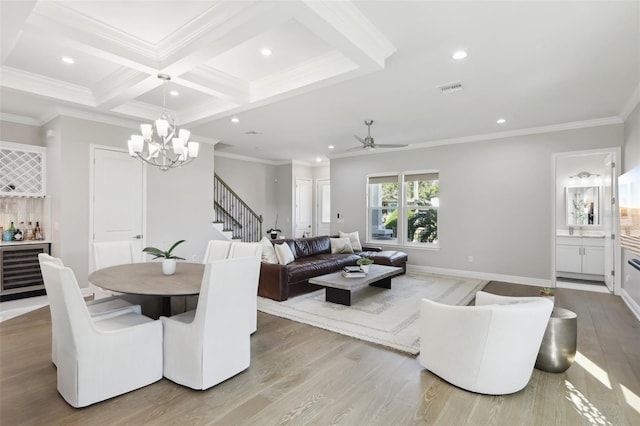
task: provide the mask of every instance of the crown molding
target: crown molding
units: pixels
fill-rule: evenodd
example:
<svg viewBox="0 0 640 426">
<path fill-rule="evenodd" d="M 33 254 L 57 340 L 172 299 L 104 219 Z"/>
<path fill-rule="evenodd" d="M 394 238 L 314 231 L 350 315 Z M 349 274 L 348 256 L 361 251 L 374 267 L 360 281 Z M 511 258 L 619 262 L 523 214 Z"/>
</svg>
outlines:
<svg viewBox="0 0 640 426">
<path fill-rule="evenodd" d="M 289 164 L 289 162 L 282 162 L 270 160 L 263 159 L 255 157 L 251 157 L 247 156 L 230 153 L 227 153 L 219 151 L 214 151 L 214 157 L 220 157 L 238 160 L 251 162 L 268 165 L 275 166 Z"/>
<path fill-rule="evenodd" d="M 88 106 L 95 106 L 95 100 L 93 94 L 89 89 L 85 87 L 64 82 L 40 75 L 8 67 L 0 67 L 0 79 L 2 82 L 2 86 L 36 95 L 40 97 L 49 97 L 58 100 L 62 100 Z"/>
<path fill-rule="evenodd" d="M 623 107 L 620 113 L 620 116 L 623 121 L 626 121 L 629 116 L 633 111 L 640 103 L 640 82 L 638 84 Z"/>
<path fill-rule="evenodd" d="M 17 115 L 12 114 L 0 113 L 0 121 L 4 121 L 33 126 L 37 126 L 38 127 L 42 125 L 40 121 L 34 118 Z"/>
<path fill-rule="evenodd" d="M 433 147 L 486 141 L 514 137 L 563 131 L 620 124 L 625 123 L 618 117 L 606 117 L 598 119 L 552 125 L 509 131 L 476 135 L 465 137 L 437 140 L 426 142 L 410 144 L 408 147 L 397 149 L 394 151 L 406 151 Z M 379 153 L 374 150 L 358 150 L 360 151 L 345 152 L 329 156 L 330 159 L 345 158 L 360 155 L 371 155 Z"/>
</svg>

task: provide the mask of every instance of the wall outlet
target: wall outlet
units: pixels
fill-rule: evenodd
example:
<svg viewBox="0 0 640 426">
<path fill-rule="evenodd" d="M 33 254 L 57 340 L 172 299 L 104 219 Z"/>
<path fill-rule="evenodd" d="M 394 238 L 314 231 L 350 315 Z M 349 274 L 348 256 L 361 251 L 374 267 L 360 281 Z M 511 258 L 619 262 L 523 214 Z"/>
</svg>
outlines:
<svg viewBox="0 0 640 426">
<path fill-rule="evenodd" d="M 193 254 L 191 258 L 191 261 L 196 262 L 197 260 L 197 255 L 195 254 Z"/>
<path fill-rule="evenodd" d="M 473 261 L 474 263 L 474 257 L 471 255 L 469 255 L 468 258 L 468 262 L 472 263 Z"/>
</svg>

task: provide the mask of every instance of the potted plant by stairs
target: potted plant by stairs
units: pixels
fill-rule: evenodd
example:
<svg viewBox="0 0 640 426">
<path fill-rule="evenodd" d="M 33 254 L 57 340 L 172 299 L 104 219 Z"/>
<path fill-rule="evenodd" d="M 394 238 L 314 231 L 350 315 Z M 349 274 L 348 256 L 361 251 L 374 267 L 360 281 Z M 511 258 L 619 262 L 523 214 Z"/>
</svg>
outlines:
<svg viewBox="0 0 640 426">
<path fill-rule="evenodd" d="M 375 262 L 371 259 L 366 257 L 361 257 L 356 261 L 357 265 L 359 265 L 366 274 L 367 272 L 368 274 L 370 265 L 374 263 Z"/>
<path fill-rule="evenodd" d="M 270 235 L 270 238 L 275 240 L 278 236 L 278 234 L 282 232 L 281 230 L 277 228 L 278 215 L 276 215 L 275 226 L 266 231 L 266 233 Z"/>
<path fill-rule="evenodd" d="M 173 244 L 169 250 L 163 251 L 157 248 L 153 247 L 147 247 L 143 249 L 143 252 L 148 253 L 154 256 L 153 260 L 160 258 L 162 258 L 162 269 L 164 275 L 174 275 L 176 268 L 176 260 L 186 260 L 183 258 L 172 254 L 173 250 L 180 244 L 186 241 L 184 240 L 179 240 Z"/>
</svg>

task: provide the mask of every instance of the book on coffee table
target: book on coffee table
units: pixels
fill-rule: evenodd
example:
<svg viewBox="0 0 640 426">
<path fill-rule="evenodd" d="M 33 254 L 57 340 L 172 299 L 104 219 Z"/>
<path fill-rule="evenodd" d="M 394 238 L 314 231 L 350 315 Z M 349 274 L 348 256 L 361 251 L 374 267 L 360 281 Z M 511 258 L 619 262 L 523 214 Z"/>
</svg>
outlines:
<svg viewBox="0 0 640 426">
<path fill-rule="evenodd" d="M 366 277 L 366 274 L 364 270 L 359 266 L 345 266 L 342 272 L 342 276 L 347 278 Z"/>
</svg>

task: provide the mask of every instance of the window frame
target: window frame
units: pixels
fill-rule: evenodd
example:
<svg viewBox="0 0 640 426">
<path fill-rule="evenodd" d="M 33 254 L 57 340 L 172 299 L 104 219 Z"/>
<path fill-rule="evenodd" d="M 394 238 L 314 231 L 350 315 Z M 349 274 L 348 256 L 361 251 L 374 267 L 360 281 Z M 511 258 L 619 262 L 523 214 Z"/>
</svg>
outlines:
<svg viewBox="0 0 640 426">
<path fill-rule="evenodd" d="M 408 212 L 412 210 L 437 211 L 436 225 L 439 229 L 439 202 L 437 206 L 424 206 L 416 204 L 409 204 L 407 194 L 407 181 L 405 177 L 419 175 L 433 175 L 440 184 L 440 171 L 437 169 L 426 169 L 397 172 L 392 172 L 369 174 L 366 177 L 366 242 L 374 244 L 383 244 L 405 246 L 414 248 L 439 249 L 439 234 L 435 242 L 418 242 L 408 241 Z M 397 221 L 396 234 L 394 238 L 387 239 L 383 238 L 374 238 L 372 230 L 373 223 L 372 219 L 374 210 L 390 209 L 390 206 L 385 206 L 383 202 L 375 206 L 371 204 L 371 180 L 395 177 L 395 180 L 391 180 L 387 183 L 397 183 L 398 187 L 397 202 L 396 210 L 398 211 L 398 218 L 405 218 Z M 440 193 L 438 192 L 438 201 L 440 197 Z"/>
</svg>

